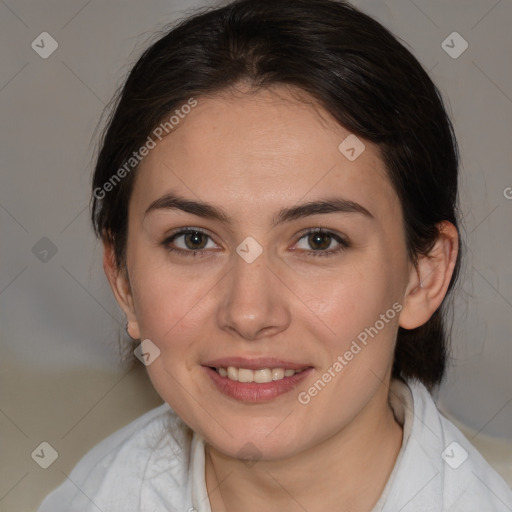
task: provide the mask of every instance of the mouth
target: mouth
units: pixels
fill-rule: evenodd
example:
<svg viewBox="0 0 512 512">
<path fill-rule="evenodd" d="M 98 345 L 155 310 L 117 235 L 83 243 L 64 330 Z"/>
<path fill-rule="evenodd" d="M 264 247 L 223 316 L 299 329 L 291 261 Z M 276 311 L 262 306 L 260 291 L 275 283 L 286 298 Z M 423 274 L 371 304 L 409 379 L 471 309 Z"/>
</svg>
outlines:
<svg viewBox="0 0 512 512">
<path fill-rule="evenodd" d="M 306 368 L 297 369 L 273 368 L 263 368 L 254 370 L 249 368 L 243 368 L 231 366 L 223 367 L 211 368 L 214 370 L 222 377 L 227 378 L 232 381 L 246 383 L 268 383 L 282 380 L 287 377 L 291 377 L 305 370 Z"/>
<path fill-rule="evenodd" d="M 287 362 L 275 359 L 261 359 L 253 360 L 241 358 L 230 358 L 210 362 L 203 366 L 214 385 L 214 389 L 221 392 L 225 396 L 238 401 L 255 403 L 269 401 L 290 392 L 315 369 L 311 366 Z"/>
</svg>

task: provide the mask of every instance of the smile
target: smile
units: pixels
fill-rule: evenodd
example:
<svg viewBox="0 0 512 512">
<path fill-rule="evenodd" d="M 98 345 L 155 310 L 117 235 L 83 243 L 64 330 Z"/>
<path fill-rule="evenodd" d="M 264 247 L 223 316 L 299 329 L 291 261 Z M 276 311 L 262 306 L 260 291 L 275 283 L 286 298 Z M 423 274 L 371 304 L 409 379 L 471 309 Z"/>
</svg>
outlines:
<svg viewBox="0 0 512 512">
<path fill-rule="evenodd" d="M 259 403 L 271 401 L 283 395 L 287 395 L 310 375 L 314 372 L 314 368 L 300 363 L 296 363 L 275 358 L 259 358 L 255 359 L 239 357 L 230 357 L 209 361 L 202 365 L 205 372 L 215 389 L 228 398 L 245 403 Z"/>
<path fill-rule="evenodd" d="M 291 377 L 297 373 L 299 373 L 305 369 L 295 370 L 296 369 L 273 368 L 264 368 L 255 370 L 246 368 L 240 368 L 232 366 L 227 367 L 222 367 L 214 368 L 219 375 L 233 381 L 244 383 L 268 383 L 274 381 L 280 381 L 287 377 Z"/>
</svg>

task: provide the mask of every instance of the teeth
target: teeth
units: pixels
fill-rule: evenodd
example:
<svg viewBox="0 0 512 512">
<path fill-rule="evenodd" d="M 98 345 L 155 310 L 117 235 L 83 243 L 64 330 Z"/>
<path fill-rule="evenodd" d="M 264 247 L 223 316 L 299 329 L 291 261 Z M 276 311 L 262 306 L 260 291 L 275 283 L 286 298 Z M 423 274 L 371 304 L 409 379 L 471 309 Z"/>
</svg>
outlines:
<svg viewBox="0 0 512 512">
<path fill-rule="evenodd" d="M 254 380 L 254 371 L 250 369 L 245 369 L 241 368 L 239 369 L 238 370 L 238 381 L 241 382 L 247 383 L 248 382 L 253 382 Z"/>
<path fill-rule="evenodd" d="M 284 378 L 285 374 L 285 370 L 280 368 L 277 368 L 272 370 L 272 380 L 280 380 Z"/>
<path fill-rule="evenodd" d="M 278 368 L 271 369 L 267 368 L 255 370 L 243 368 L 230 367 L 224 368 L 216 368 L 217 372 L 223 377 L 226 377 L 231 380 L 245 383 L 249 383 L 253 382 L 258 383 L 266 383 L 278 380 L 281 380 L 286 377 L 290 377 L 303 370 L 298 370 Z"/>
<path fill-rule="evenodd" d="M 251 373 L 253 373 L 253 381 L 257 383 L 265 383 L 270 382 L 273 380 L 272 375 L 272 371 L 269 369 L 263 369 L 259 370 L 255 370 Z"/>
</svg>

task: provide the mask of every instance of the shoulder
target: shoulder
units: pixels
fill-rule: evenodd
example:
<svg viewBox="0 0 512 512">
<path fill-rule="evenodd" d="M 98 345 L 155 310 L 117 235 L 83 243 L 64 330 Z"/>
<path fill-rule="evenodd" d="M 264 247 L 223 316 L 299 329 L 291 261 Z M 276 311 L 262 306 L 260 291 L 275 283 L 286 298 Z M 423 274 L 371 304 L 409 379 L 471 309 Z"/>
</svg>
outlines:
<svg viewBox="0 0 512 512">
<path fill-rule="evenodd" d="M 190 436 L 187 428 L 166 403 L 141 416 L 126 426 L 107 437 L 86 454 L 78 463 L 62 485 L 48 495 L 37 512 L 65 512 L 103 510 L 125 512 L 139 510 L 139 504 L 143 502 L 147 504 L 159 499 L 152 496 L 159 494 L 159 476 L 166 474 L 165 495 L 178 505 L 185 499 L 187 488 L 187 476 L 190 453 Z"/>
<path fill-rule="evenodd" d="M 404 511 L 426 511 L 479 512 L 483 510 L 490 512 L 510 512 L 512 508 L 512 490 L 501 477 L 486 461 L 457 427 L 439 412 L 433 399 L 425 386 L 418 381 L 413 380 L 406 383 L 412 394 L 412 411 L 405 412 L 411 422 L 410 434 L 399 464 L 395 488 L 386 504 Z M 386 512 L 392 508 L 384 507 Z"/>
</svg>

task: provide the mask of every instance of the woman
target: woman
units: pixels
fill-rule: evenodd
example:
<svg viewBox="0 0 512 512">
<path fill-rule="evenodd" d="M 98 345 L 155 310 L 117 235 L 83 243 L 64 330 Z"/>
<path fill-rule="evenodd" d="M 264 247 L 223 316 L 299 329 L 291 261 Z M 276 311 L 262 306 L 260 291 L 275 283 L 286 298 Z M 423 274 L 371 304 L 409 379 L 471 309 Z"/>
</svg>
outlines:
<svg viewBox="0 0 512 512">
<path fill-rule="evenodd" d="M 484 511 L 512 511 L 512 492 L 457 429 L 438 412 L 429 393 L 444 378 L 447 339 L 442 314 L 460 265 L 457 205 L 458 159 L 455 139 L 439 93 L 416 59 L 382 26 L 346 3 L 328 0 L 241 0 L 187 19 L 151 46 L 135 65 L 122 90 L 102 142 L 93 181 L 92 216 L 95 231 L 104 243 L 104 269 L 115 296 L 126 317 L 129 336 L 142 342 L 136 350 L 164 404 L 106 439 L 85 456 L 65 483 L 45 500 L 39 511 L 261 511 Z"/>
</svg>

